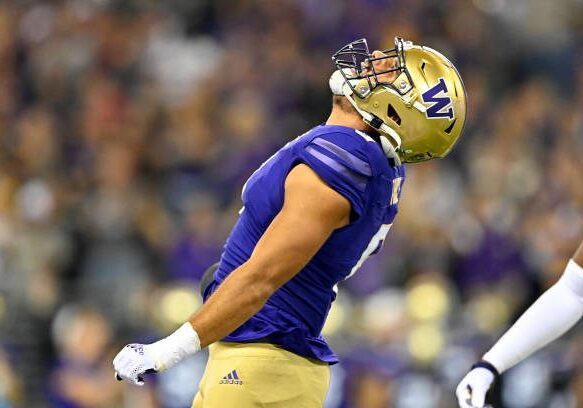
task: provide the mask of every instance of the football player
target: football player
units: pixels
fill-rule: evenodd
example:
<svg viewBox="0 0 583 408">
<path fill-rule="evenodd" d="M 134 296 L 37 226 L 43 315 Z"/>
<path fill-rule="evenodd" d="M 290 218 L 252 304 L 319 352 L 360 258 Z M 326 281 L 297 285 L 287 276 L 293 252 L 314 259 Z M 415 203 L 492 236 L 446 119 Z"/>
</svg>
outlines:
<svg viewBox="0 0 583 408">
<path fill-rule="evenodd" d="M 203 290 L 204 304 L 187 322 L 171 335 L 153 344 L 129 344 L 117 355 L 113 364 L 118 377 L 138 385 L 143 384 L 143 373 L 164 371 L 204 347 L 210 346 L 210 358 L 192 407 L 242 408 L 258 406 L 283 407 L 321 407 L 329 385 L 329 365 L 339 361 L 320 333 L 336 294 L 336 284 L 356 272 L 365 260 L 380 249 L 396 215 L 405 172 L 403 164 L 446 156 L 460 136 L 466 117 L 466 97 L 460 76 L 450 61 L 434 50 L 395 38 L 395 48 L 371 53 L 365 39 L 349 43 L 332 56 L 336 70 L 329 80 L 334 97 L 332 110 L 326 123 L 315 127 L 284 146 L 256 170 L 243 187 L 240 216 L 227 241 L 218 267 Z"/>
<path fill-rule="evenodd" d="M 583 314 L 583 241 L 569 262 L 559 280 L 533 303 L 530 307 L 487 353 L 483 356 L 482 360 L 473 365 L 472 369 L 462 380 L 457 387 L 456 392 L 460 408 L 483 408 L 487 393 L 499 375 L 554 340 L 561 336 L 577 322 Z"/>
</svg>

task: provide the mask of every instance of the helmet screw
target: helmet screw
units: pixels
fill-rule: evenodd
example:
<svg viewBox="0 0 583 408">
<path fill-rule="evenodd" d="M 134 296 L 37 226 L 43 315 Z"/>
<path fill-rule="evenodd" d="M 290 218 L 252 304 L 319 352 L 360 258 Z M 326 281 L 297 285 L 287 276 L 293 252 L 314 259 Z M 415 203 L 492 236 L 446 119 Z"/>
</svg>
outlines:
<svg viewBox="0 0 583 408">
<path fill-rule="evenodd" d="M 399 85 L 400 89 L 405 89 L 407 85 L 405 81 L 403 80 L 402 80 Z"/>
<path fill-rule="evenodd" d="M 373 103 L 373 107 L 378 108 L 379 107 L 379 103 L 380 102 L 376 101 Z"/>
</svg>

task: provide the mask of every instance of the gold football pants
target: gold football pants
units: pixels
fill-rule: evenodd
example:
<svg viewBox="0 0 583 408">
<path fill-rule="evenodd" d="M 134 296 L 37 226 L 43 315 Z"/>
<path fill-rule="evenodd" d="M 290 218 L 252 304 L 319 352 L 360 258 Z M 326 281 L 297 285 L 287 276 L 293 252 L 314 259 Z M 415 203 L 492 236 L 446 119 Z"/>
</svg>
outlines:
<svg viewBox="0 0 583 408">
<path fill-rule="evenodd" d="M 330 375 L 329 365 L 316 360 L 305 358 L 267 343 L 239 343 L 219 342 L 210 346 L 210 355 L 205 372 L 191 408 L 322 408 L 329 385 Z"/>
</svg>

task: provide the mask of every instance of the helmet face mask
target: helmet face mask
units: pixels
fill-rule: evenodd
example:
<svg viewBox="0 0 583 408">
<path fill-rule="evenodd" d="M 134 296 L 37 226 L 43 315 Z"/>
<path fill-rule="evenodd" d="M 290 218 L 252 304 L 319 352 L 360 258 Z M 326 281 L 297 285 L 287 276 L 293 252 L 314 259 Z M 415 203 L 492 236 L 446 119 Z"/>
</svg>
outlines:
<svg viewBox="0 0 583 408">
<path fill-rule="evenodd" d="M 374 89 L 377 85 L 389 86 L 401 95 L 405 95 L 412 87 L 412 80 L 409 74 L 405 63 L 404 46 L 404 41 L 399 37 L 395 37 L 395 48 L 380 51 L 384 54 L 379 57 L 374 57 L 369 50 L 367 40 L 363 38 L 352 42 L 344 46 L 332 56 L 333 61 L 342 74 L 354 93 L 361 98 L 364 97 Z M 409 82 L 407 87 L 402 85 L 398 87 L 391 81 L 385 81 L 381 78 L 392 72 L 396 72 L 399 77 L 403 72 Z M 397 63 L 394 68 L 381 70 L 377 70 L 375 62 L 389 59 L 396 59 Z M 352 85 L 355 80 L 366 79 L 368 85 L 368 89 L 361 86 L 362 89 L 357 89 Z"/>
<path fill-rule="evenodd" d="M 466 115 L 466 94 L 459 74 L 451 62 L 441 54 L 431 48 L 420 46 L 396 37 L 395 48 L 371 54 L 365 39 L 361 39 L 348 44 L 333 55 L 332 60 L 345 81 L 341 91 L 361 115 L 364 121 L 389 139 L 402 162 L 417 162 L 445 156 L 451 149 L 461 135 Z M 393 59 L 392 64 L 378 64 L 386 59 Z"/>
</svg>

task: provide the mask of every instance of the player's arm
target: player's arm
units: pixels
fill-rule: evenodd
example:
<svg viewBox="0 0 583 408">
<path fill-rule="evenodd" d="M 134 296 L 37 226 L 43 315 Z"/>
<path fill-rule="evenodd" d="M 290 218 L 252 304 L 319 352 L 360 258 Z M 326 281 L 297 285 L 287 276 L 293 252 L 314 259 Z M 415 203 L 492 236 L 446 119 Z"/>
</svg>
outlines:
<svg viewBox="0 0 583 408">
<path fill-rule="evenodd" d="M 231 273 L 198 312 L 191 318 L 190 322 L 199 335 L 202 348 L 228 335 L 260 310 L 271 295 L 305 266 L 335 229 L 347 225 L 349 221 L 350 207 L 349 201 L 329 187 L 306 165 L 299 165 L 290 172 L 285 185 L 285 198 L 283 208 L 273 221 L 257 244 L 249 260 Z"/>
<path fill-rule="evenodd" d="M 349 201 L 322 181 L 310 167 L 300 164 L 289 173 L 285 183 L 285 195 L 283 207 L 258 242 L 249 260 L 231 273 L 201 308 L 183 326 L 170 336 L 151 345 L 127 345 L 113 362 L 119 376 L 137 384 L 141 383 L 141 374 L 148 371 L 159 371 L 169 368 L 185 357 L 228 335 L 260 310 L 271 295 L 304 267 L 329 237 L 335 229 L 345 226 L 349 223 L 351 207 Z"/>
<path fill-rule="evenodd" d="M 583 315 L 583 241 L 567 265 L 567 267 L 558 282 L 541 295 L 533 304 L 484 356 L 482 360 L 474 365 L 472 369 L 460 383 L 456 391 L 460 407 L 465 408 L 484 407 L 485 396 L 497 376 L 508 369 L 559 337 L 578 322 Z"/>
</svg>

